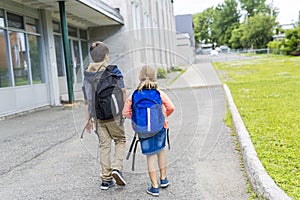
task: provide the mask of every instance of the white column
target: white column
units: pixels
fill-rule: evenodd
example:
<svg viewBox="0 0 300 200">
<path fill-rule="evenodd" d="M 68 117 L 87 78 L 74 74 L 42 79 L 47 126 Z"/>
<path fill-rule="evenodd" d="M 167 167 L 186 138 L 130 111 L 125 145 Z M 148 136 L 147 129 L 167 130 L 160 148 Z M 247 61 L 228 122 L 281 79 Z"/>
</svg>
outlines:
<svg viewBox="0 0 300 200">
<path fill-rule="evenodd" d="M 56 57 L 55 50 L 55 44 L 53 32 L 52 21 L 51 13 L 48 11 L 42 10 L 41 13 L 42 14 L 43 34 L 45 53 L 44 61 L 45 71 L 47 79 L 47 84 L 49 89 L 50 103 L 52 105 L 60 105 L 59 85 L 57 67 Z"/>
</svg>

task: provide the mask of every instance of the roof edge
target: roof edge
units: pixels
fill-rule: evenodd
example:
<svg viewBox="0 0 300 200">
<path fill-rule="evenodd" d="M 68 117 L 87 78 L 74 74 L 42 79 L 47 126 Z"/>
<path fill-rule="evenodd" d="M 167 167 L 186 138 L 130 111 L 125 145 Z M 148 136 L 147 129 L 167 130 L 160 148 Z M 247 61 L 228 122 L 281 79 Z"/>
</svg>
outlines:
<svg viewBox="0 0 300 200">
<path fill-rule="evenodd" d="M 76 0 L 79 2 L 101 13 L 112 19 L 117 22 L 121 24 L 124 24 L 124 20 L 121 14 L 115 9 L 111 7 L 105 3 L 100 0 Z"/>
</svg>

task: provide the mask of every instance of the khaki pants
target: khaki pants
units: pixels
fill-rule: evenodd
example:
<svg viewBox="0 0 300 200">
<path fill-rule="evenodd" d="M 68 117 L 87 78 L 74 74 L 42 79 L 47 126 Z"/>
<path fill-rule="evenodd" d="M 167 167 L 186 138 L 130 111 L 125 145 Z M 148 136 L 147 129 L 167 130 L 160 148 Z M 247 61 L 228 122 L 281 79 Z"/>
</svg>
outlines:
<svg viewBox="0 0 300 200">
<path fill-rule="evenodd" d="M 112 169 L 116 169 L 120 171 L 124 170 L 123 169 L 123 161 L 125 153 L 125 146 L 126 140 L 124 130 L 124 126 L 119 126 L 119 119 L 118 117 L 115 121 L 105 122 L 99 122 L 98 125 L 98 132 L 100 139 L 100 162 L 102 173 L 101 171 L 101 176 L 102 180 L 109 181 L 113 180 L 111 175 Z M 112 162 L 111 160 L 111 145 L 113 139 L 115 146 L 114 158 Z"/>
</svg>

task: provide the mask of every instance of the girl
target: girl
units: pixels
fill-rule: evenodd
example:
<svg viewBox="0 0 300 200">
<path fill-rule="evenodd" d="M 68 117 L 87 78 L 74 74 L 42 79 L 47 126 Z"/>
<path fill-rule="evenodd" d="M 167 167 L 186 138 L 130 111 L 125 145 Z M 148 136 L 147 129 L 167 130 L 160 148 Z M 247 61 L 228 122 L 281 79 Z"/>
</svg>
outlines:
<svg viewBox="0 0 300 200">
<path fill-rule="evenodd" d="M 162 101 L 162 109 L 165 116 L 164 128 L 156 135 L 149 138 L 140 140 L 141 145 L 142 153 L 147 156 L 148 171 L 151 182 L 151 186 L 147 189 L 147 193 L 155 196 L 159 196 L 159 184 L 157 178 L 156 164 L 158 163 L 159 168 L 160 172 L 160 188 L 166 188 L 170 183 L 167 178 L 166 173 L 166 154 L 165 150 L 166 142 L 166 129 L 168 129 L 168 122 L 167 118 L 174 110 L 174 105 L 166 94 L 162 91 L 158 90 L 158 87 L 156 83 L 156 76 L 155 69 L 148 66 L 143 66 L 140 72 L 139 77 L 140 82 L 138 86 L 137 90 L 148 89 L 154 89 L 159 91 Z M 132 95 L 126 100 L 124 108 L 122 114 L 127 118 L 131 119 L 132 115 Z M 153 144 L 155 145 L 148 145 Z"/>
</svg>

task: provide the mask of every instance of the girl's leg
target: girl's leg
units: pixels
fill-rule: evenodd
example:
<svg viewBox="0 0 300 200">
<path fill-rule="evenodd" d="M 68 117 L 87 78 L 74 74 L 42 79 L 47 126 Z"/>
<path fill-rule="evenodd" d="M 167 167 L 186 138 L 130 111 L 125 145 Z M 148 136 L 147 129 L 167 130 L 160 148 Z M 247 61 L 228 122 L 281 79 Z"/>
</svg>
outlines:
<svg viewBox="0 0 300 200">
<path fill-rule="evenodd" d="M 158 188 L 157 174 L 156 170 L 157 156 L 158 155 L 148 155 L 147 158 L 148 169 L 149 175 L 152 185 L 153 188 Z"/>
<path fill-rule="evenodd" d="M 167 161 L 165 149 L 164 147 L 163 151 L 162 149 L 158 155 L 158 161 L 160 172 L 160 179 L 163 180 L 166 178 L 166 169 Z"/>
</svg>

